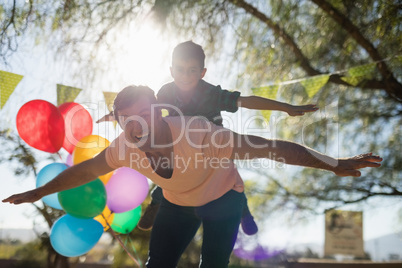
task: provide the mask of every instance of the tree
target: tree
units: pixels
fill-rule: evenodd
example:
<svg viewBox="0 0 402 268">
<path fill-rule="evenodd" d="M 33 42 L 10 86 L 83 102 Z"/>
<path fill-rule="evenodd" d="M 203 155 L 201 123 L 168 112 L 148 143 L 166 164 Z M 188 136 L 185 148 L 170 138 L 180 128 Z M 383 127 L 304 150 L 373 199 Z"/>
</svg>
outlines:
<svg viewBox="0 0 402 268">
<path fill-rule="evenodd" d="M 251 181 L 247 189 L 264 195 L 264 200 L 256 198 L 254 202 L 268 209 L 286 205 L 292 209 L 319 212 L 347 204 L 361 202 L 377 196 L 398 197 L 402 195 L 401 174 L 402 124 L 401 43 L 401 1 L 372 0 L 356 1 L 338 0 L 284 1 L 206 0 L 104 1 L 80 1 L 76 0 L 54 1 L 32 0 L 23 4 L 15 2 L 0 5 L 0 16 L 3 22 L 0 34 L 1 46 L 0 53 L 5 63 L 11 52 L 17 50 L 20 38 L 28 34 L 53 45 L 65 57 L 100 70 L 97 54 L 103 48 L 109 48 L 112 39 L 117 37 L 119 31 L 136 18 L 149 19 L 159 22 L 165 33 L 179 35 L 187 39 L 202 36 L 207 55 L 216 59 L 230 57 L 234 67 L 223 71 L 237 74 L 236 86 L 246 91 L 250 88 L 260 87 L 280 81 L 289 81 L 325 74 L 329 76 L 328 83 L 313 97 L 309 97 L 301 83 L 281 83 L 279 100 L 295 103 L 318 102 L 322 111 L 306 118 L 286 118 L 275 113 L 269 124 L 275 131 L 270 133 L 275 137 L 290 139 L 302 142 L 320 151 L 330 153 L 339 147 L 339 155 L 347 155 L 366 150 L 381 154 L 385 160 L 382 168 L 364 171 L 365 176 L 359 179 L 340 179 L 329 173 L 307 169 L 292 171 L 276 171 L 258 170 L 255 176 L 267 178 L 263 182 Z M 353 68 L 371 63 L 375 65 L 375 72 L 350 76 L 347 71 Z M 93 78 L 101 73 L 92 72 L 86 79 Z"/>
<path fill-rule="evenodd" d="M 14 169 L 15 175 L 28 177 L 33 174 L 36 178 L 37 172 L 37 167 L 38 161 L 34 154 L 31 149 L 26 146 L 18 136 L 14 135 L 7 130 L 0 130 L 0 143 L 4 149 L 0 159 L 0 163 L 8 162 L 9 166 Z M 40 235 L 40 246 L 41 250 L 45 250 L 47 254 L 46 259 L 47 267 L 69 267 L 68 259 L 54 251 L 50 243 L 49 234 L 46 232 Z M 35 204 L 32 204 L 35 208 L 38 214 L 42 216 L 48 225 L 49 231 L 55 220 L 59 218 L 65 212 L 49 207 L 44 202 L 42 207 Z M 49 160 L 55 160 L 55 156 L 49 156 Z M 32 255 L 32 252 L 28 253 Z M 45 159 L 39 160 L 42 161 Z"/>
</svg>

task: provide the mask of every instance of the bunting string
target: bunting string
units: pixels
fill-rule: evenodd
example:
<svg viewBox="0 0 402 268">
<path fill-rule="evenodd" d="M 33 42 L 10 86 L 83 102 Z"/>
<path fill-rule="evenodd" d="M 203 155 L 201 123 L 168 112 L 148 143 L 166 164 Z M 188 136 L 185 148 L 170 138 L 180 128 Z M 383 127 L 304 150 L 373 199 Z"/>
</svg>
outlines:
<svg viewBox="0 0 402 268">
<path fill-rule="evenodd" d="M 323 74 L 286 81 L 277 82 L 267 86 L 252 88 L 252 90 L 255 95 L 264 96 L 271 99 L 276 99 L 276 95 L 280 86 L 288 85 L 292 84 L 299 83 L 304 87 L 309 98 L 313 98 L 328 81 L 331 75 L 340 74 L 342 75 L 341 79 L 352 86 L 358 86 L 363 80 L 372 78 L 375 73 L 375 69 L 378 63 L 393 60 L 399 66 L 402 62 L 402 55 L 397 55 L 381 60 L 349 68 L 344 70 Z M 0 70 L 0 108 L 1 110 L 23 77 L 22 75 Z M 82 89 L 65 85 L 57 84 L 57 104 L 59 105 L 66 102 L 73 102 Z M 113 92 L 103 91 L 105 101 L 109 110 L 117 93 Z M 270 93 L 263 93 L 268 90 Z"/>
</svg>

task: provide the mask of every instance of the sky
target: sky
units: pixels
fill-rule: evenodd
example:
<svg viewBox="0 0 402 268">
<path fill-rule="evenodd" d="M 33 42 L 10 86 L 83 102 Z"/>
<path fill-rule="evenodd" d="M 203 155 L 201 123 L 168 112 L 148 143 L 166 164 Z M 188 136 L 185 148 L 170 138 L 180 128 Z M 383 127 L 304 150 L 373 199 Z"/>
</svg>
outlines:
<svg viewBox="0 0 402 268">
<path fill-rule="evenodd" d="M 110 71 L 103 79 L 108 82 L 99 81 L 93 88 L 84 88 L 75 101 L 86 106 L 95 121 L 106 113 L 102 91 L 118 91 L 128 84 L 145 84 L 156 90 L 160 88 L 164 83 L 171 81 L 169 69 L 171 52 L 177 43 L 186 40 L 177 40 L 168 44 L 159 40 L 158 34 L 151 29 L 145 27 L 143 31 L 139 30 L 136 37 L 128 36 L 128 40 L 120 40 L 131 44 L 130 49 L 119 54 L 119 66 L 111 66 Z M 43 99 L 57 105 L 56 84 L 61 84 L 80 88 L 82 84 L 74 79 L 73 75 L 66 70 L 61 63 L 56 61 L 49 55 L 44 47 L 32 48 L 28 42 L 21 46 L 21 51 L 13 56 L 9 66 L 0 66 L 2 70 L 24 75 L 24 77 L 0 112 L 1 127 L 8 127 L 16 132 L 15 118 L 20 107 L 28 101 L 35 99 Z M 298 243 L 324 243 L 324 215 L 311 217 L 304 222 L 293 221 L 284 223 L 284 219 L 278 218 L 269 218 L 264 222 L 258 222 L 261 232 L 255 237 L 249 239 L 258 238 L 262 244 L 279 248 Z M 397 214 L 402 205 L 394 202 L 379 198 L 358 206 L 349 206 L 350 210 L 363 210 L 364 224 L 364 239 L 371 239 L 400 230 Z M 35 209 L 31 204 L 13 205 L 0 203 L 0 228 L 33 228 L 34 224 L 45 226 L 40 217 L 35 217 Z M 0 166 L 1 179 L 0 198 L 3 199 L 12 194 L 35 188 L 35 177 L 24 178 L 15 176 L 6 162 Z M 224 88 L 230 88 L 234 85 L 228 81 L 220 81 L 219 70 L 224 70 L 219 63 L 209 62 L 207 56 L 207 72 L 205 80 L 214 84 L 220 84 Z M 113 128 L 111 124 L 94 124 L 93 134 L 97 134 L 107 138 L 111 141 L 119 132 Z M 60 162 L 66 162 L 67 153 L 61 149 L 61 157 Z M 40 162 L 39 170 L 50 162 Z M 47 153 L 38 152 L 40 156 L 45 157 Z"/>
</svg>

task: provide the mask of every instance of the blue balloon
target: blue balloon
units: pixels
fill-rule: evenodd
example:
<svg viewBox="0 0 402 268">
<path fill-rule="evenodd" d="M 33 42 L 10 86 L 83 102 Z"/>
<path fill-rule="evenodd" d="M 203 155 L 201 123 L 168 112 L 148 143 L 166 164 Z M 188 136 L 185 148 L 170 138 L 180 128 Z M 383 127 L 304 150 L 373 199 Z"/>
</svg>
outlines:
<svg viewBox="0 0 402 268">
<path fill-rule="evenodd" d="M 69 257 L 75 257 L 83 255 L 93 248 L 100 238 L 104 230 L 101 223 L 93 219 L 84 219 L 76 218 L 68 214 L 66 214 L 55 221 L 50 232 L 50 242 L 55 251 L 64 256 Z"/>
<path fill-rule="evenodd" d="M 37 176 L 36 186 L 37 188 L 42 186 L 52 180 L 59 174 L 63 171 L 69 167 L 66 164 L 62 163 L 51 163 L 40 170 Z M 49 206 L 58 209 L 62 210 L 62 208 L 60 202 L 59 202 L 57 193 L 53 193 L 42 198 L 42 201 Z"/>
</svg>

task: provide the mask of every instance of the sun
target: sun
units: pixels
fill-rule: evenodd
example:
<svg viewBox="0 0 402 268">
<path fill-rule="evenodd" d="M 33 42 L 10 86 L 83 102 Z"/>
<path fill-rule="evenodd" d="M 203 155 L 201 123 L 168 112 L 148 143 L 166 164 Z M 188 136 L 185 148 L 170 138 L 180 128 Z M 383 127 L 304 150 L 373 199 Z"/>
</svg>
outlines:
<svg viewBox="0 0 402 268">
<path fill-rule="evenodd" d="M 157 91 L 163 84 L 172 80 L 169 69 L 172 51 L 175 44 L 170 37 L 168 42 L 167 38 L 162 36 L 162 34 L 149 21 L 136 27 L 134 25 L 129 31 L 119 36 L 118 40 L 115 41 L 120 44 L 117 46 L 120 47 L 119 51 L 115 51 L 117 67 L 115 69 L 118 73 L 122 75 L 124 82 L 129 84 L 146 85 Z"/>
</svg>

